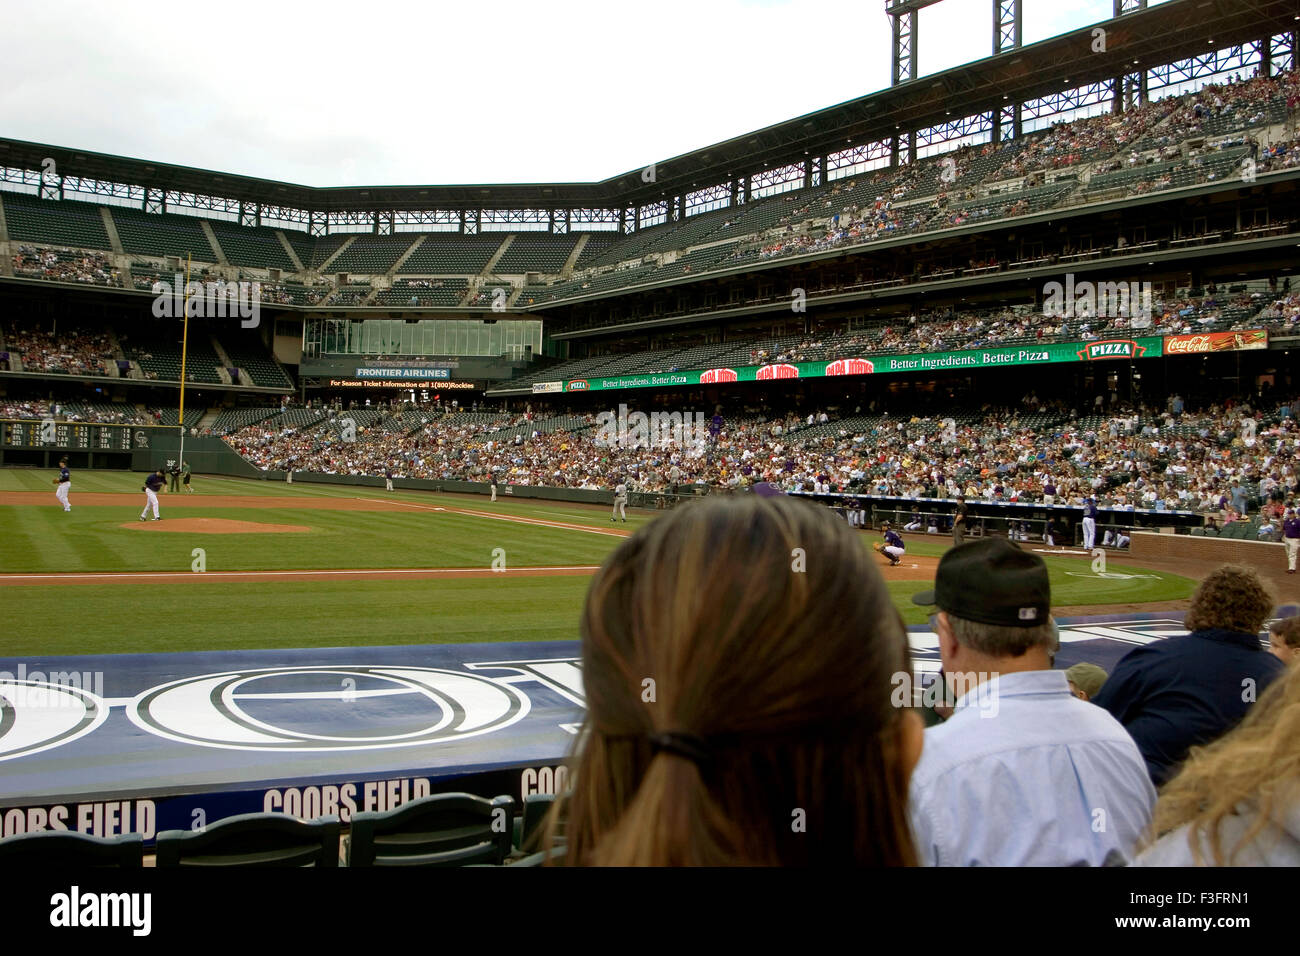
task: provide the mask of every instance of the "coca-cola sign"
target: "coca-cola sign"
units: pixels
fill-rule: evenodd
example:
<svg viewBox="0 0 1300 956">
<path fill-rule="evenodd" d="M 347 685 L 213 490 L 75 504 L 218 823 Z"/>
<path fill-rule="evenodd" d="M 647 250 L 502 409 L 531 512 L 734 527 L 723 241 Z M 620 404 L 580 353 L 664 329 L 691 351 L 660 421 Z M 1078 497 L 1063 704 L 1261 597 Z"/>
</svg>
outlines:
<svg viewBox="0 0 1300 956">
<path fill-rule="evenodd" d="M 1193 354 L 1225 351 L 1266 349 L 1268 345 L 1266 330 L 1247 330 L 1169 336 L 1165 338 L 1164 349 L 1166 355 L 1175 354 Z"/>
</svg>

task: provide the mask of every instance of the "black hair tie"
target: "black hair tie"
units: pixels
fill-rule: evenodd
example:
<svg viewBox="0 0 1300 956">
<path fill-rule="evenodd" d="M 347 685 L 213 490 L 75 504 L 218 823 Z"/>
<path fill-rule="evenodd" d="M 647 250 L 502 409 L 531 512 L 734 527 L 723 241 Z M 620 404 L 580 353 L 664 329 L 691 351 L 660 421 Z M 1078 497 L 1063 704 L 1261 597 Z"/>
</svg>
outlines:
<svg viewBox="0 0 1300 956">
<path fill-rule="evenodd" d="M 649 735 L 649 740 L 655 753 L 666 752 L 688 759 L 702 767 L 712 760 L 712 754 L 708 744 L 703 738 L 693 734 L 676 732 L 663 732 Z"/>
</svg>

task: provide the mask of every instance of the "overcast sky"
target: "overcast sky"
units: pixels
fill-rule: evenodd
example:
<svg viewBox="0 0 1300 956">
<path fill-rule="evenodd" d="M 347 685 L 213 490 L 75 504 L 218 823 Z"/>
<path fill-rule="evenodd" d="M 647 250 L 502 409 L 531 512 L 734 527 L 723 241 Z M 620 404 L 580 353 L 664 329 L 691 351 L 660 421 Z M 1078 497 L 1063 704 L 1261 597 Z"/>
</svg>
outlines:
<svg viewBox="0 0 1300 956">
<path fill-rule="evenodd" d="M 566 0 L 548 4 L 518 0 L 317 2 L 310 4 L 241 0 L 220 3 L 44 2 L 5 5 L 0 41 L 0 136 L 315 186 L 592 181 L 602 179 L 884 88 L 889 80 L 889 23 L 882 0 Z M 987 56 L 992 48 L 991 0 L 946 0 L 920 13 L 920 72 L 927 74 Z M 1110 17 L 1113 0 L 1024 0 L 1026 44 Z"/>
</svg>

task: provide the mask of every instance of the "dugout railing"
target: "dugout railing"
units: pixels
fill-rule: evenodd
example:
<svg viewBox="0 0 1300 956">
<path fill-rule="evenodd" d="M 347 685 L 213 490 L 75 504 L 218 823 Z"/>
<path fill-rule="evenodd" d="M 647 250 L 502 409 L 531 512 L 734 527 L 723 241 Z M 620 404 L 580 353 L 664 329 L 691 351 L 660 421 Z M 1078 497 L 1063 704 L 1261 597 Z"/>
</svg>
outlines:
<svg viewBox="0 0 1300 956">
<path fill-rule="evenodd" d="M 1054 541 L 1058 545 L 1083 546 L 1083 507 L 1058 504 L 1003 502 L 967 499 L 969 536 L 994 534 L 1042 543 L 1049 519 L 1055 527 Z M 866 513 L 866 526 L 877 530 L 885 520 L 901 530 L 918 518 L 922 527 L 910 533 L 928 535 L 933 524 L 936 536 L 950 535 L 957 501 L 953 499 L 920 499 L 836 493 L 813 493 L 795 492 L 794 496 L 819 502 L 845 515 L 855 506 Z M 1204 525 L 1204 516 L 1196 512 L 1180 511 L 1098 508 L 1095 546 L 1104 546 L 1108 530 L 1114 536 L 1122 531 L 1171 529 L 1176 533 L 1187 533 Z"/>
</svg>

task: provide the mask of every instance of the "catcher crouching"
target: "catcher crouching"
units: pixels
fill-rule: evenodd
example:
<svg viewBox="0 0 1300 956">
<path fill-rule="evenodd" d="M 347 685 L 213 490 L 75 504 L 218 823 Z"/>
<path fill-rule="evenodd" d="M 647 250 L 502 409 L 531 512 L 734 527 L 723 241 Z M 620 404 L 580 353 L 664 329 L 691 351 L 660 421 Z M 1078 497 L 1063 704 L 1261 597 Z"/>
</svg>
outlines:
<svg viewBox="0 0 1300 956">
<path fill-rule="evenodd" d="M 905 548 L 903 540 L 900 534 L 893 530 L 889 522 L 883 522 L 882 527 L 884 542 L 875 546 L 875 550 L 890 560 L 890 566 L 896 566 L 900 564 L 901 559 L 905 553 Z"/>
</svg>

